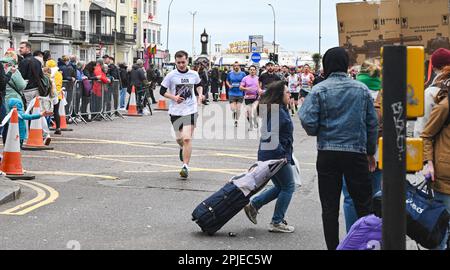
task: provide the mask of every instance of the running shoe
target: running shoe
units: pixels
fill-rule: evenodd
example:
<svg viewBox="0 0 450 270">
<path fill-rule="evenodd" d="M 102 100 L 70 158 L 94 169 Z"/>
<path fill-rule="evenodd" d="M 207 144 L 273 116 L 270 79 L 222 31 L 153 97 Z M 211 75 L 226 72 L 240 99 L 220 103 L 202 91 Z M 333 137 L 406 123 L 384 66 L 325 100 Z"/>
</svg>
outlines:
<svg viewBox="0 0 450 270">
<path fill-rule="evenodd" d="M 189 174 L 189 171 L 187 167 L 185 166 L 184 165 L 180 172 L 180 176 L 185 179 L 187 179 Z"/>
</svg>

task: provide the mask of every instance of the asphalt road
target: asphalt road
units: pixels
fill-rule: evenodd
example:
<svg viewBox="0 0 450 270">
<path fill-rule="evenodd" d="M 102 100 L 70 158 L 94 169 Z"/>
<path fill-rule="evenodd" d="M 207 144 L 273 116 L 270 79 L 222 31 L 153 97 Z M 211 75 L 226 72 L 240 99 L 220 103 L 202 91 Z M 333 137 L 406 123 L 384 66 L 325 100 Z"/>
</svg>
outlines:
<svg viewBox="0 0 450 270">
<path fill-rule="evenodd" d="M 75 131 L 64 132 L 62 137 L 54 138 L 52 144 L 56 150 L 40 152 L 22 152 L 23 167 L 30 173 L 37 176 L 34 182 L 21 182 L 22 194 L 19 200 L 0 206 L 0 249 L 120 249 L 245 250 L 264 249 L 321 250 L 326 248 L 322 231 L 321 212 L 317 188 L 315 139 L 307 136 L 301 127 L 298 118 L 294 117 L 295 133 L 295 155 L 300 161 L 302 185 L 295 193 L 287 213 L 287 221 L 297 229 L 293 234 L 275 234 L 267 232 L 274 206 L 274 202 L 261 209 L 257 226 L 249 222 L 243 211 L 228 223 L 213 238 L 202 234 L 199 227 L 191 220 L 191 212 L 201 201 L 223 186 L 230 177 L 246 170 L 256 159 L 258 140 L 255 132 L 251 133 L 253 138 L 227 138 L 226 133 L 232 134 L 235 130 L 231 119 L 227 119 L 224 124 L 204 117 L 202 123 L 213 122 L 225 132 L 215 134 L 215 138 L 205 131 L 202 136 L 195 138 L 190 178 L 186 181 L 179 179 L 180 162 L 178 158 L 178 148 L 171 134 L 171 127 L 167 112 L 160 111 L 151 116 L 129 118 L 71 126 Z M 228 108 L 227 102 L 208 106 L 209 110 L 219 112 L 219 108 Z M 341 238 L 345 235 L 344 226 L 341 226 Z M 236 237 L 230 237 L 229 232 L 235 233 Z M 247 133 L 242 129 L 239 136 Z M 212 126 L 203 126 L 204 131 Z"/>
</svg>

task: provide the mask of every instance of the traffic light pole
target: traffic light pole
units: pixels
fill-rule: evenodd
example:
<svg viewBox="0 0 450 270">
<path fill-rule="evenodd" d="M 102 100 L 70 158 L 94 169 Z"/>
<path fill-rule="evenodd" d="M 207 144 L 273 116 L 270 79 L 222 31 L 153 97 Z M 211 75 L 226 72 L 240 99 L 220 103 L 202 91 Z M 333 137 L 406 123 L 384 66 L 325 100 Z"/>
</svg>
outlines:
<svg viewBox="0 0 450 270">
<path fill-rule="evenodd" d="M 382 232 L 383 236 L 382 245 L 382 249 L 387 250 L 406 250 L 406 214 L 405 210 L 406 206 L 405 202 L 406 194 L 406 124 L 407 120 L 406 116 L 407 100 L 407 50 L 406 46 L 384 46 L 383 49 L 383 196 L 382 205 L 383 225 Z"/>
</svg>

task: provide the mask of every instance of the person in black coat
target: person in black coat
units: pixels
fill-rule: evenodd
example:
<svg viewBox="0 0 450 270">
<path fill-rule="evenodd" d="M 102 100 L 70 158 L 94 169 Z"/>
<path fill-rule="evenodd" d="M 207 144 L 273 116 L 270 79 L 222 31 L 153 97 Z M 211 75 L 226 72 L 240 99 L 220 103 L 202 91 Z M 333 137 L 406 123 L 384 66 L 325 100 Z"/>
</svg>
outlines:
<svg viewBox="0 0 450 270">
<path fill-rule="evenodd" d="M 206 68 L 202 65 L 200 65 L 199 68 L 198 73 L 200 77 L 201 81 L 201 84 L 203 88 L 203 92 L 204 100 L 201 102 L 205 105 L 208 105 L 209 103 L 209 81 Z"/>
<path fill-rule="evenodd" d="M 120 88 L 121 86 L 120 93 L 120 101 L 119 99 L 120 108 L 123 109 L 125 108 L 125 102 L 127 89 L 129 88 L 129 74 L 127 68 L 128 68 L 125 63 L 120 63 L 122 64 L 119 64 Z"/>
<path fill-rule="evenodd" d="M 219 93 L 220 82 L 219 71 L 217 67 L 214 67 L 211 72 L 210 80 L 211 88 L 211 92 L 213 95 L 213 101 L 216 102 L 218 101 Z"/>
<path fill-rule="evenodd" d="M 130 74 L 130 87 L 127 92 L 131 94 L 132 89 L 133 85 L 135 88 L 137 105 L 138 111 L 139 113 L 143 113 L 143 103 L 144 87 L 146 87 L 148 83 L 147 80 L 145 72 L 143 68 L 143 62 L 140 58 L 132 67 L 132 70 Z M 128 103 L 127 108 L 129 104 L 130 103 Z"/>
<path fill-rule="evenodd" d="M 226 92 L 226 97 L 228 101 L 229 98 L 229 94 L 228 96 L 229 90 L 229 88 L 227 83 L 226 83 L 228 75 L 228 70 L 226 67 L 223 72 L 222 70 L 221 77 L 221 84 L 222 88 L 224 85 Z"/>
<path fill-rule="evenodd" d="M 153 91 L 156 89 L 156 84 L 158 80 L 158 75 L 156 71 L 158 71 L 154 68 L 154 64 L 150 64 L 149 68 L 146 72 L 147 81 L 151 84 L 150 85 L 149 93 L 153 103 L 155 104 L 156 102 Z"/>
<path fill-rule="evenodd" d="M 28 41 L 24 41 L 20 43 L 19 52 L 22 58 L 19 63 L 19 70 L 24 80 L 28 80 L 27 86 L 24 91 L 24 95 L 28 104 L 34 97 L 39 96 L 38 84 L 38 80 L 44 77 L 41 63 L 37 59 L 33 57 L 31 49 L 31 45 Z"/>
</svg>

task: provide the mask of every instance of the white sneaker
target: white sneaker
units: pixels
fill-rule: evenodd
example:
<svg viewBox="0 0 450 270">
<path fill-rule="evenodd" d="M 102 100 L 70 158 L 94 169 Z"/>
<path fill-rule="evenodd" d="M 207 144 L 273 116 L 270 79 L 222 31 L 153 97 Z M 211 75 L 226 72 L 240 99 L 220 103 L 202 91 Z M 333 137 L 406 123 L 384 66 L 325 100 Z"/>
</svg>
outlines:
<svg viewBox="0 0 450 270">
<path fill-rule="evenodd" d="M 51 139 L 50 135 L 47 135 L 44 141 L 44 143 L 46 146 L 50 145 Z"/>
<path fill-rule="evenodd" d="M 269 232 L 280 233 L 293 233 L 295 230 L 296 229 L 292 226 L 288 225 L 286 221 L 284 221 L 278 224 L 275 224 L 271 223 L 269 227 Z"/>
</svg>

